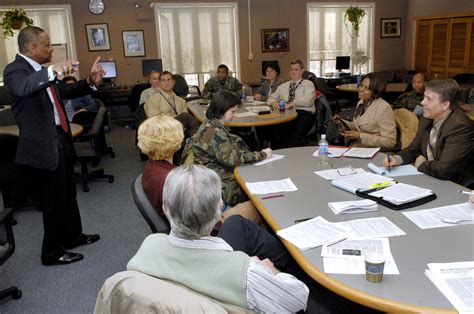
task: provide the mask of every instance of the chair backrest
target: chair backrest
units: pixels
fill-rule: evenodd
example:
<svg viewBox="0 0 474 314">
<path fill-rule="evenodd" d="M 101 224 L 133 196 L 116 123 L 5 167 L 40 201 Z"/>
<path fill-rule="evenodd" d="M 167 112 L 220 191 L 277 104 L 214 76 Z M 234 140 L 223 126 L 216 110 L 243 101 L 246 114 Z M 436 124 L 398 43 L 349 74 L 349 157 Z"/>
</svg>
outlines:
<svg viewBox="0 0 474 314">
<path fill-rule="evenodd" d="M 392 71 L 380 71 L 378 72 L 374 72 L 375 75 L 383 79 L 386 83 L 393 82 L 394 82 L 395 73 Z"/>
<path fill-rule="evenodd" d="M 413 140 L 416 135 L 418 129 L 418 125 L 419 121 L 416 115 L 412 112 L 404 108 L 394 110 L 394 114 L 396 125 L 400 132 L 400 140 L 402 149 L 407 147 Z"/>
<path fill-rule="evenodd" d="M 135 271 L 124 271 L 115 274 L 107 279 L 99 292 L 94 309 L 94 314 L 100 314 L 157 313 L 250 313 L 250 311 L 236 306 L 220 302 L 200 294 L 181 285 L 154 277 Z"/>
<path fill-rule="evenodd" d="M 2 195 L 2 191 L 0 191 L 0 265 L 2 265 L 13 253 L 15 249 L 15 243 L 11 223 L 11 208 L 6 209 L 4 205 L 3 197 Z"/>
<path fill-rule="evenodd" d="M 151 84 L 147 83 L 139 83 L 141 84 L 137 84 L 132 87 L 129 99 L 129 107 L 132 112 L 135 112 L 139 104 L 140 96 L 141 98 L 141 93 L 146 89 L 151 87 Z"/>
<path fill-rule="evenodd" d="M 142 175 L 139 175 L 132 183 L 131 188 L 134 201 L 137 207 L 147 223 L 150 227 L 153 233 L 165 233 L 169 234 L 170 230 L 169 225 L 165 221 L 157 212 L 149 200 L 143 189 L 142 182 Z"/>
<path fill-rule="evenodd" d="M 459 73 L 461 74 L 454 75 L 452 78 L 460 84 L 474 84 L 474 73 Z"/>
<path fill-rule="evenodd" d="M 183 98 L 187 96 L 189 92 L 189 87 L 184 77 L 178 74 L 173 74 L 173 78 L 175 82 L 175 84 L 173 90 L 174 91 L 176 95 Z"/>
</svg>

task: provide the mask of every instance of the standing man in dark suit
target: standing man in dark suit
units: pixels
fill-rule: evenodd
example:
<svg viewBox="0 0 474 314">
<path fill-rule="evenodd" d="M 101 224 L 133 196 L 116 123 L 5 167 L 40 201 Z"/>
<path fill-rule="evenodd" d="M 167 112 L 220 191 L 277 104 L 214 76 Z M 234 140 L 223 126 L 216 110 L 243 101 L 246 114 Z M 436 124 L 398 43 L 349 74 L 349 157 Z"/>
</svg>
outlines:
<svg viewBox="0 0 474 314">
<path fill-rule="evenodd" d="M 101 57 L 96 60 L 87 79 L 82 80 L 74 84 L 63 84 L 57 76 L 73 74 L 78 63 L 68 60 L 57 63 L 45 68 L 40 65 L 50 62 L 53 50 L 48 34 L 39 27 L 25 27 L 18 36 L 19 53 L 13 62 L 6 66 L 4 73 L 4 82 L 7 94 L 12 100 L 12 111 L 19 126 L 19 140 L 15 162 L 22 166 L 25 175 L 31 176 L 36 187 L 40 190 L 43 216 L 44 232 L 41 260 L 44 265 L 68 264 L 82 260 L 84 255 L 66 251 L 81 245 L 90 244 L 100 239 L 100 235 L 83 235 L 80 214 L 76 199 L 73 164 L 74 160 L 74 150 L 71 139 L 71 132 L 65 113 L 62 98 L 73 98 L 92 93 L 95 84 L 101 83 L 104 72 L 97 64 Z"/>
</svg>

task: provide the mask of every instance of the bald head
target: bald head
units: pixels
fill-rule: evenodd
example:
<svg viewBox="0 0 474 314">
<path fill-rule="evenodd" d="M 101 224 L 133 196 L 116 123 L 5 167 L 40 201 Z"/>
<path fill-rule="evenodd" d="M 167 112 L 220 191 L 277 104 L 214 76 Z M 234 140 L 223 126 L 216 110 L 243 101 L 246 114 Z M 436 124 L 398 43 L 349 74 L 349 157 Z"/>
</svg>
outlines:
<svg viewBox="0 0 474 314">
<path fill-rule="evenodd" d="M 41 34 L 45 32 L 44 30 L 38 27 L 33 26 L 29 26 L 21 30 L 18 37 L 18 45 L 20 53 L 25 54 L 27 54 L 29 49 L 29 45 L 33 43 L 38 43 Z"/>
<path fill-rule="evenodd" d="M 412 79 L 412 84 L 413 90 L 417 93 L 423 93 L 425 89 L 425 76 L 421 73 L 417 73 L 419 74 L 415 74 Z"/>
</svg>

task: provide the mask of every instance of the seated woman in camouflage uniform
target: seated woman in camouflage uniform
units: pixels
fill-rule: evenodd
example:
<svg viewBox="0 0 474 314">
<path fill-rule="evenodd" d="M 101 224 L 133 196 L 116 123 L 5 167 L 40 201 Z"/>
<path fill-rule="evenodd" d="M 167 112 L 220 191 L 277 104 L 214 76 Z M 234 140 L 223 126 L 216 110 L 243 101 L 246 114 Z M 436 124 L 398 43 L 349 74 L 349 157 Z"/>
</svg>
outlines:
<svg viewBox="0 0 474 314">
<path fill-rule="evenodd" d="M 272 151 L 269 147 L 260 151 L 251 152 L 245 142 L 238 136 L 230 133 L 229 129 L 223 126 L 232 119 L 241 100 L 235 95 L 227 91 L 219 91 L 212 99 L 209 107 L 206 113 L 206 119 L 199 128 L 193 139 L 192 148 L 195 163 L 204 165 L 218 173 L 222 181 L 222 193 L 224 202 L 231 207 L 248 199 L 235 180 L 233 173 L 235 166 L 257 162 L 272 156 Z"/>
</svg>

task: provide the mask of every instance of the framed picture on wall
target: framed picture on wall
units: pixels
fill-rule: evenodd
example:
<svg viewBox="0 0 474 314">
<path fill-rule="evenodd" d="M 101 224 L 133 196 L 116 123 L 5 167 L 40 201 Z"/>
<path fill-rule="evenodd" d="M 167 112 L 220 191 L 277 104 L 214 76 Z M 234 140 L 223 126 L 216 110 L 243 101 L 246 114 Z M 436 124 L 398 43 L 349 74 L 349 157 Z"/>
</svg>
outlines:
<svg viewBox="0 0 474 314">
<path fill-rule="evenodd" d="M 86 24 L 86 31 L 89 51 L 97 51 L 110 50 L 111 48 L 109 38 L 108 27 L 108 23 L 102 24 Z"/>
<path fill-rule="evenodd" d="M 122 32 L 124 55 L 126 57 L 141 57 L 146 55 L 145 49 L 144 36 L 144 30 L 126 30 Z"/>
<path fill-rule="evenodd" d="M 262 52 L 272 52 L 289 51 L 289 28 L 282 28 L 280 29 L 261 29 L 262 43 Z"/>
<path fill-rule="evenodd" d="M 401 33 L 401 19 L 399 18 L 382 18 L 381 21 L 381 37 L 383 38 L 400 37 Z"/>
</svg>

